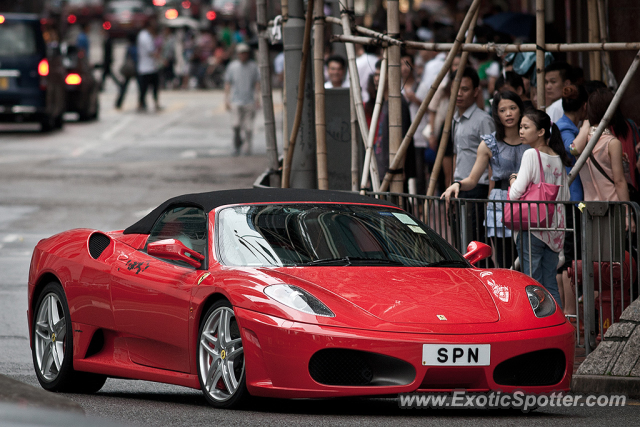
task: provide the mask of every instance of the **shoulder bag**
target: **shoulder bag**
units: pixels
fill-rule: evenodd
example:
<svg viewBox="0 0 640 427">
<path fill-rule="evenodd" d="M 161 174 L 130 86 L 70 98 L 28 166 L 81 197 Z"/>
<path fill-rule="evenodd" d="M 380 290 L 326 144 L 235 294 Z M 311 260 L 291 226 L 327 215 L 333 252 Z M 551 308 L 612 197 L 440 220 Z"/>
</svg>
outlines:
<svg viewBox="0 0 640 427">
<path fill-rule="evenodd" d="M 503 223 L 508 228 L 515 230 L 527 230 L 531 227 L 538 227 L 543 228 L 550 224 L 555 210 L 555 204 L 533 203 L 539 201 L 555 201 L 559 192 L 560 186 L 546 183 L 541 159 L 540 152 L 536 149 L 539 162 L 540 174 L 540 181 L 538 184 L 530 183 L 520 200 L 533 202 L 531 203 L 506 203 L 504 210 Z"/>
</svg>

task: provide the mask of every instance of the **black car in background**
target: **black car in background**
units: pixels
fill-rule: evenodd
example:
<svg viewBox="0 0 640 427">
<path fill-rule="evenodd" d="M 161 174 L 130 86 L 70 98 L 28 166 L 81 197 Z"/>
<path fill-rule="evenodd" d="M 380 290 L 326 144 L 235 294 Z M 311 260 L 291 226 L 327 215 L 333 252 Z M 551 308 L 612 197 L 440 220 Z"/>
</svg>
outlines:
<svg viewBox="0 0 640 427">
<path fill-rule="evenodd" d="M 79 120 L 84 121 L 97 119 L 99 114 L 99 83 L 93 74 L 93 70 L 89 63 L 84 51 L 78 48 L 74 45 L 66 45 L 62 44 L 61 49 L 63 57 L 63 63 L 65 70 L 65 81 L 67 105 L 66 111 L 78 113 Z"/>
<path fill-rule="evenodd" d="M 20 122 L 35 121 L 41 123 L 43 132 L 62 127 L 66 103 L 65 74 L 59 49 L 47 47 L 43 37 L 40 20 L 36 14 L 0 14 L 0 122 Z"/>
</svg>

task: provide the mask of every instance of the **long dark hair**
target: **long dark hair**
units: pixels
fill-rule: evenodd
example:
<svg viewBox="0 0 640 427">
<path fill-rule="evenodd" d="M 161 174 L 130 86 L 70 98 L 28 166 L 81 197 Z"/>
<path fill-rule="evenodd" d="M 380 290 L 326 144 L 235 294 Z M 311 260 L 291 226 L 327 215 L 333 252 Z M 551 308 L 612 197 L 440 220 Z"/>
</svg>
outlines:
<svg viewBox="0 0 640 427">
<path fill-rule="evenodd" d="M 543 111 L 531 108 L 528 108 L 523 114 L 533 122 L 538 130 L 543 129 L 545 130 L 544 137 L 547 142 L 548 140 L 548 145 L 553 151 L 559 155 L 564 166 L 572 166 L 572 163 L 567 154 L 564 145 L 559 129 L 555 124 L 551 124 L 550 117 Z"/>
<path fill-rule="evenodd" d="M 614 95 L 612 91 L 607 88 L 600 88 L 590 94 L 587 104 L 587 118 L 592 126 L 596 126 L 603 118 L 607 110 L 613 99 Z M 626 137 L 628 130 L 627 123 L 618 106 L 614 112 L 609 124 L 616 136 Z"/>
<path fill-rule="evenodd" d="M 501 100 L 509 100 L 514 102 L 518 107 L 520 116 L 517 125 L 519 129 L 520 121 L 523 115 L 524 105 L 519 95 L 511 91 L 507 90 L 503 90 L 496 93 L 493 98 L 492 111 L 492 116 L 494 121 L 496 132 L 496 140 L 503 141 L 505 137 L 505 128 L 500 119 L 498 112 L 499 104 Z"/>
</svg>

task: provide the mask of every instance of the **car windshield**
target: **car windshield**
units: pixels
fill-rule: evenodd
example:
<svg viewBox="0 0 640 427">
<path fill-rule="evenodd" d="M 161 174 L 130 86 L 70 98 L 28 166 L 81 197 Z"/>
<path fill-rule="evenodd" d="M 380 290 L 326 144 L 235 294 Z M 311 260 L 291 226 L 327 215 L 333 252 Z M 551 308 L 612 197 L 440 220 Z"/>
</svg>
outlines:
<svg viewBox="0 0 640 427">
<path fill-rule="evenodd" d="M 402 210 L 387 207 L 359 205 L 315 204 L 282 204 L 278 205 L 257 205 L 232 207 L 221 210 L 217 216 L 216 235 L 217 258 L 223 265 L 255 267 L 288 266 L 418 266 L 465 267 L 470 266 L 459 253 L 432 230 Z"/>
<path fill-rule="evenodd" d="M 35 32 L 33 26 L 28 23 L 22 22 L 6 22 L 0 26 L 0 56 L 6 57 L 10 57 L 36 54 L 37 50 Z"/>
</svg>

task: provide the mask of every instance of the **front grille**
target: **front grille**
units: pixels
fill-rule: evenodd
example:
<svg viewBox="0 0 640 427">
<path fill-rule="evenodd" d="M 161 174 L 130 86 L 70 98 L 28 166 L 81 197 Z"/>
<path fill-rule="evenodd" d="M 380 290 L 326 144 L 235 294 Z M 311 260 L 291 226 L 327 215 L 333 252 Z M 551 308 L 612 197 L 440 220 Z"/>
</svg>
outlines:
<svg viewBox="0 0 640 427">
<path fill-rule="evenodd" d="M 405 385 L 411 383 L 415 378 L 416 372 L 413 366 L 405 361 L 384 355 L 362 351 L 347 349 L 323 349 L 314 354 L 309 361 L 309 373 L 314 380 L 321 384 L 339 386 L 378 386 Z"/>
<path fill-rule="evenodd" d="M 111 241 L 109 237 L 103 234 L 99 233 L 93 233 L 89 239 L 89 251 L 91 256 L 95 259 L 99 258 L 102 253 L 109 245 Z"/>
<path fill-rule="evenodd" d="M 562 380 L 566 369 L 566 361 L 564 353 L 558 349 L 547 349 L 524 354 L 508 359 L 500 364 L 495 368 L 493 376 L 495 383 L 502 385 L 517 386 L 545 386 L 557 384 Z"/>
</svg>

